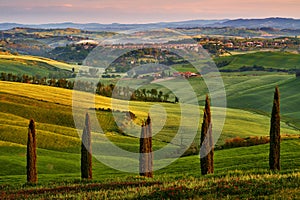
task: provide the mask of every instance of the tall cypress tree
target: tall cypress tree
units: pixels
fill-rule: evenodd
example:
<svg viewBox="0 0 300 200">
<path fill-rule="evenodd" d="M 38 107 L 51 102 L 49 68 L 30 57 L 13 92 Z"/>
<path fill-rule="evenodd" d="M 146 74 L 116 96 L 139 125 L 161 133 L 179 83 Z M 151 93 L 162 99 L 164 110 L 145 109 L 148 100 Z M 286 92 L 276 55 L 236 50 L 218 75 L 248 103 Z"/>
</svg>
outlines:
<svg viewBox="0 0 300 200">
<path fill-rule="evenodd" d="M 270 170 L 280 170 L 280 100 L 279 89 L 276 85 L 274 96 L 272 112 L 271 118 L 270 131 L 270 145 L 269 160 L 269 164 Z"/>
<path fill-rule="evenodd" d="M 85 125 L 82 136 L 81 155 L 81 175 L 82 179 L 92 179 L 92 154 L 91 133 L 90 118 L 88 113 L 86 113 Z"/>
<path fill-rule="evenodd" d="M 147 137 L 147 146 L 148 160 L 147 177 L 153 177 L 153 160 L 152 143 L 152 127 L 150 115 L 148 115 L 148 117 L 146 121 Z"/>
<path fill-rule="evenodd" d="M 37 183 L 37 161 L 36 142 L 36 138 L 35 123 L 33 119 L 31 119 L 29 125 L 28 132 L 27 151 L 27 167 L 26 165 L 27 171 L 27 182 L 32 183 Z"/>
<path fill-rule="evenodd" d="M 208 95 L 206 95 L 206 99 L 205 104 L 204 113 L 201 131 L 200 147 L 201 145 L 200 154 L 200 163 L 201 171 L 202 175 L 204 175 L 215 172 L 214 171 L 213 158 L 214 154 L 213 143 L 212 129 L 211 116 L 210 107 L 210 103 Z"/>
<path fill-rule="evenodd" d="M 140 176 L 146 176 L 146 171 L 148 163 L 146 152 L 147 152 L 147 145 L 146 139 L 147 141 L 146 134 L 146 126 L 144 122 L 141 127 L 140 145 L 140 149 L 139 166 Z"/>
<path fill-rule="evenodd" d="M 139 169 L 141 177 L 142 176 L 151 177 L 153 177 L 153 161 L 152 142 L 152 132 L 151 119 L 149 115 L 146 121 L 142 124 L 141 128 L 140 147 Z"/>
</svg>

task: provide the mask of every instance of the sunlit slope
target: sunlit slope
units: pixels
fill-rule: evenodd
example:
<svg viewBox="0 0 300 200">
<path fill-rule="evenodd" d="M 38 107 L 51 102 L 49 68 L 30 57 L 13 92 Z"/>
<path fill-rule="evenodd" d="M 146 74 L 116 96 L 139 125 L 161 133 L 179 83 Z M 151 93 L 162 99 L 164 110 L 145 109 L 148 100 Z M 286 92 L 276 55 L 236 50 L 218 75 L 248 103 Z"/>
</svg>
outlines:
<svg viewBox="0 0 300 200">
<path fill-rule="evenodd" d="M 44 181 L 62 179 L 66 180 L 80 177 L 80 138 L 81 130 L 77 131 L 74 126 L 72 110 L 72 91 L 64 89 L 52 87 L 18 83 L 0 82 L 0 156 L 0 163 L 2 167 L 0 174 L 0 183 L 15 182 L 25 182 L 27 127 L 30 118 L 34 118 L 36 122 L 38 151 L 38 160 L 39 180 Z M 215 173 L 223 173 L 229 170 L 239 170 L 268 169 L 268 144 L 247 148 L 239 148 L 217 151 L 215 153 Z M 236 109 L 227 109 L 226 122 L 219 143 L 230 137 L 243 137 L 269 135 L 269 117 L 248 111 Z M 99 122 L 105 131 L 105 135 L 96 135 L 100 138 L 105 136 L 116 145 L 125 150 L 135 152 L 139 152 L 139 138 L 121 135 L 118 131 L 110 112 L 97 111 Z M 170 141 L 177 132 L 180 117 L 179 104 L 161 104 L 171 117 L 166 122 L 164 129 L 154 136 L 153 145 L 154 150 L 161 149 Z M 282 144 L 282 169 L 286 171 L 297 170 L 300 162 L 298 153 L 299 141 L 295 140 L 284 140 Z M 155 173 L 159 174 L 180 173 L 184 170 L 188 174 L 195 175 L 199 174 L 199 156 L 189 156 L 178 160 L 166 168 Z M 110 168 L 94 159 L 93 169 L 95 178 L 104 178 L 126 176 L 126 174 Z M 137 114 L 138 119 L 134 122 L 138 124 L 147 116 L 150 107 L 156 103 L 130 101 L 129 109 Z M 111 98 L 95 96 L 95 107 L 111 108 Z M 300 134 L 295 130 L 282 121 L 282 134 Z M 106 157 L 112 160 L 124 161 L 122 157 L 116 155 Z M 126 107 L 124 101 L 117 100 L 122 109 Z M 99 142 L 94 145 L 107 145 L 107 142 Z M 174 147 L 180 144 L 180 141 L 174 141 Z M 213 112 L 217 114 L 219 109 L 212 108 Z M 196 137 L 195 142 L 197 145 L 200 139 Z M 84 103 L 88 103 L 88 97 Z M 200 116 L 199 126 L 202 120 Z M 190 136 L 187 134 L 182 137 Z"/>
<path fill-rule="evenodd" d="M 70 72 L 74 66 L 76 69 L 77 67 L 69 64 L 57 61 L 42 57 L 22 55 L 0 54 L 0 72 L 11 73 L 15 75 L 22 75 L 24 74 L 34 76 L 32 75 L 48 76 L 49 73 L 55 73 L 60 72 L 62 73 L 67 71 Z"/>
<path fill-rule="evenodd" d="M 281 114 L 283 120 L 300 129 L 300 91 L 299 93 L 300 78 L 296 78 L 294 74 L 279 73 L 279 74 L 272 73 L 250 72 L 244 73 L 221 73 L 224 84 L 227 102 L 227 107 L 232 108 L 251 110 L 252 111 L 269 116 L 271 112 L 274 92 L 276 86 L 279 87 L 281 99 Z M 199 78 L 190 78 L 189 82 L 198 98 L 199 104 L 204 105 L 205 94 L 209 93 L 203 79 Z M 181 92 L 185 92 L 185 87 L 184 87 L 186 80 L 182 79 L 169 80 L 169 82 L 175 85 L 176 91 Z M 189 101 L 189 96 L 187 96 L 187 101 Z M 208 79 L 209 75 L 207 75 Z"/>
<path fill-rule="evenodd" d="M 300 79 L 295 77 L 294 75 L 275 75 L 253 76 L 247 75 L 249 76 L 239 76 L 232 78 L 232 80 L 228 77 L 224 76 L 224 81 L 226 85 L 226 89 L 228 102 L 228 107 L 247 109 L 251 109 L 271 113 L 274 89 L 277 85 L 279 87 L 281 100 L 281 113 L 283 117 L 286 121 L 295 125 L 300 129 L 300 95 L 299 91 Z"/>
<path fill-rule="evenodd" d="M 45 131 L 51 131 L 51 126 L 57 126 L 57 131 L 61 126 L 63 131 L 66 127 L 75 129 L 72 110 L 72 91 L 64 89 L 52 87 L 36 85 L 5 82 L 0 82 L 0 102 L 1 112 L 12 115 L 10 118 L 5 116 L 1 117 L 3 127 L 9 135 L 10 130 L 7 126 L 16 124 L 21 122 L 17 122 L 14 117 L 22 119 L 22 126 L 23 128 L 27 126 L 27 120 L 34 118 L 38 123 L 47 124 Z M 221 143 L 225 138 L 238 136 L 243 137 L 264 135 L 268 135 L 269 131 L 269 117 L 265 115 L 261 115 L 253 112 L 236 109 L 227 109 L 227 114 L 224 128 L 221 137 Z M 163 125 L 163 129 L 155 135 L 155 139 L 168 142 L 176 135 L 181 122 L 181 117 L 186 118 L 188 122 L 184 124 L 188 130 L 196 125 L 194 120 L 189 116 L 182 116 L 179 104 L 162 103 L 159 108 L 164 108 L 166 116 L 166 120 L 157 124 Z M 129 110 L 136 114 L 137 118 L 134 122 L 136 126 L 140 126 L 142 121 L 146 118 L 153 105 L 157 106 L 157 103 L 129 101 Z M 98 116 L 101 127 L 106 131 L 112 132 L 113 130 L 117 130 L 116 124 L 112 123 L 114 120 L 109 112 L 103 112 Z M 112 99 L 100 96 L 95 96 L 95 104 L 92 103 L 93 107 L 100 108 L 112 108 Z M 298 134 L 299 132 L 282 121 L 282 133 L 289 134 Z M 127 101 L 117 100 L 113 100 L 113 105 L 116 104 L 119 110 L 128 110 Z M 87 98 L 90 94 L 81 93 L 85 99 L 81 100 L 82 104 L 90 108 L 91 99 Z M 200 130 L 202 115 L 201 107 L 199 110 L 198 130 Z M 212 108 L 213 116 L 217 116 L 221 110 L 218 108 Z M 192 136 L 187 132 L 182 135 L 183 139 Z M 59 134 L 76 135 L 75 133 L 64 133 L 69 131 L 68 129 Z M 215 127 L 220 126 L 215 118 Z M 199 136 L 198 134 L 194 142 L 198 142 Z M 157 114 L 156 118 L 162 119 Z M 155 115 L 152 117 L 155 123 Z M 180 144 L 179 140 L 174 142 Z"/>
<path fill-rule="evenodd" d="M 286 52 L 277 52 L 273 51 L 275 52 L 259 52 L 242 54 L 222 57 L 215 60 L 218 62 L 225 60 L 230 61 L 230 64 L 219 69 L 224 70 L 237 70 L 245 66 L 248 67 L 259 66 L 263 67 L 267 70 L 271 68 L 274 69 L 282 69 L 284 70 L 299 69 L 300 61 L 300 55 L 298 54 Z"/>
</svg>

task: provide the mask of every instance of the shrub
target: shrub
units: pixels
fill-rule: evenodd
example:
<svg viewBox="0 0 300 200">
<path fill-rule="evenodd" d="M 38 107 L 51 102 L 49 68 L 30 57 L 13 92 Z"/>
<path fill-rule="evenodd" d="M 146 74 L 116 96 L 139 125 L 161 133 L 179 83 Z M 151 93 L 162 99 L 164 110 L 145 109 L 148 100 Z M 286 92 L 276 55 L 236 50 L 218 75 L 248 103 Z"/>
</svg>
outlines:
<svg viewBox="0 0 300 200">
<path fill-rule="evenodd" d="M 269 143 L 270 139 L 269 137 L 263 136 L 259 137 L 257 136 L 253 136 L 255 137 L 242 138 L 238 137 L 232 138 L 225 140 L 225 144 L 220 147 L 223 149 L 239 147 L 245 147 L 252 146 Z"/>
</svg>

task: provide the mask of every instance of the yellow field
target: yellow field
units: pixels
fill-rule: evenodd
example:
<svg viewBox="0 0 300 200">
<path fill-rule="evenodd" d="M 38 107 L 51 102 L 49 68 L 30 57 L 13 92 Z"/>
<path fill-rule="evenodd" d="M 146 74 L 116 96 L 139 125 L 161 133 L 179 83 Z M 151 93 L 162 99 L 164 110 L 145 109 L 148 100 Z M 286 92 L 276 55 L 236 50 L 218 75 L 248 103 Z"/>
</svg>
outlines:
<svg viewBox="0 0 300 200">
<path fill-rule="evenodd" d="M 46 86 L 26 84 L 10 82 L 0 82 L 0 100 L 5 101 L 5 93 L 18 96 L 26 97 L 31 99 L 69 107 L 68 112 L 72 112 L 72 105 L 76 106 L 76 109 L 80 108 L 84 109 L 93 108 L 110 108 L 116 110 L 125 111 L 129 110 L 135 114 L 139 118 L 135 121 L 139 127 L 143 119 L 147 118 L 148 113 L 154 110 L 152 116 L 154 124 L 154 129 L 159 131 L 163 126 L 167 126 L 160 131 L 161 136 L 171 139 L 177 132 L 178 127 L 181 126 L 194 127 L 196 122 L 200 127 L 202 119 L 202 109 L 193 105 L 188 105 L 186 109 L 199 109 L 199 116 L 190 116 L 182 115 L 180 107 L 185 105 L 165 103 L 142 102 L 118 100 L 83 92 L 69 90 L 60 88 Z M 221 140 L 225 140 L 226 138 L 239 136 L 242 137 L 268 135 L 269 133 L 269 126 L 270 120 L 268 116 L 262 115 L 239 109 L 232 109 L 228 108 L 226 112 L 227 112 L 225 124 L 222 131 Z M 223 110 L 222 108 L 212 108 L 213 115 L 214 129 L 221 129 L 222 121 L 217 117 Z M 282 134 L 299 134 L 299 132 L 286 124 L 285 122 L 282 122 Z M 155 121 L 156 118 L 162 121 Z M 175 131 L 171 127 L 175 127 Z M 182 122 L 182 117 L 185 122 Z M 166 118 L 163 117 L 165 113 Z"/>
<path fill-rule="evenodd" d="M 68 70 L 72 70 L 73 66 L 76 70 L 77 69 L 80 67 L 76 65 L 72 65 L 65 63 L 61 62 L 46 58 L 42 57 L 34 56 L 24 55 L 20 55 L 4 54 L 0 54 L 0 59 L 13 59 L 28 60 L 42 62 L 44 62 L 48 64 L 59 68 Z"/>
</svg>

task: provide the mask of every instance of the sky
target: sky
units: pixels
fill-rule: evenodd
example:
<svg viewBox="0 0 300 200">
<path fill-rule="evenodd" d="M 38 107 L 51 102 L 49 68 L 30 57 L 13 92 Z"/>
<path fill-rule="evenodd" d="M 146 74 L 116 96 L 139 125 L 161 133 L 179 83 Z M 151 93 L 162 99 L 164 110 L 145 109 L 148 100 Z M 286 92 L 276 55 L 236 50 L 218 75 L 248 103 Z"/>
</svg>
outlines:
<svg viewBox="0 0 300 200">
<path fill-rule="evenodd" d="M 226 19 L 249 18 L 282 17 L 296 18 L 300 19 L 300 0 L 0 0 L 0 22 L 11 22 L 31 24 L 67 22 L 86 23 L 92 22 L 105 24 L 112 23 L 141 23 L 162 22 L 179 21 L 197 19 Z"/>
</svg>

